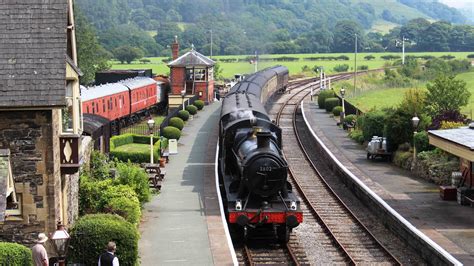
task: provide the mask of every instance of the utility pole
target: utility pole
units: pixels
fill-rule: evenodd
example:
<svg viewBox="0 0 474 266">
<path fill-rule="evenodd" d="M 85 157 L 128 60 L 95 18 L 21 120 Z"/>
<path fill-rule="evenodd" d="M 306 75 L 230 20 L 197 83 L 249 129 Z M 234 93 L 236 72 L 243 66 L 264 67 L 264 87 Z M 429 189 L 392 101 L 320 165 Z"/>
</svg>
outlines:
<svg viewBox="0 0 474 266">
<path fill-rule="evenodd" d="M 213 32 L 214 31 L 210 30 L 210 36 L 211 40 L 210 47 L 210 57 L 212 60 L 213 52 Z"/>
<path fill-rule="evenodd" d="M 356 32 L 355 37 L 355 51 L 354 68 L 354 92 L 356 95 L 356 88 L 357 72 L 357 52 L 358 46 L 357 41 L 358 43 L 358 37 Z"/>
</svg>

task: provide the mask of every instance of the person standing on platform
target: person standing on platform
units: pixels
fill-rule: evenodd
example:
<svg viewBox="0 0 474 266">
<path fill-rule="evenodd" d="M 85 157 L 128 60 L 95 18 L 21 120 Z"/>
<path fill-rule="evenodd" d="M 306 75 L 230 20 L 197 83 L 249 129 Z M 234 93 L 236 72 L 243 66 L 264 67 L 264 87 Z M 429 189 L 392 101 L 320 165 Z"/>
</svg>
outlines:
<svg viewBox="0 0 474 266">
<path fill-rule="evenodd" d="M 119 266 L 119 261 L 117 257 L 115 256 L 116 246 L 115 242 L 110 241 L 107 246 L 107 251 L 105 252 L 99 257 L 98 266 Z"/>
<path fill-rule="evenodd" d="M 38 233 L 38 239 L 36 242 L 36 246 L 35 244 L 32 248 L 32 255 L 35 266 L 48 266 L 49 262 L 47 252 L 44 246 L 44 244 L 48 239 L 48 238 L 44 233 L 40 233 L 39 235 Z"/>
</svg>

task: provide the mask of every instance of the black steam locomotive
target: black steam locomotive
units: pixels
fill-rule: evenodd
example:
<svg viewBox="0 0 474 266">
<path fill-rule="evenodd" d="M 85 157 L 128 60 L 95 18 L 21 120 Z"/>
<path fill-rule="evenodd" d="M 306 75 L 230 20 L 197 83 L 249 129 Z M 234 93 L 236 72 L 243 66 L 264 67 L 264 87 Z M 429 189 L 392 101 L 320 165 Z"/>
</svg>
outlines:
<svg viewBox="0 0 474 266">
<path fill-rule="evenodd" d="M 248 77 L 231 88 L 223 101 L 220 119 L 219 162 L 220 185 L 224 201 L 228 223 L 236 230 L 241 231 L 245 239 L 252 233 L 252 229 L 268 227 L 274 231 L 281 242 L 288 242 L 291 229 L 301 224 L 303 216 L 298 198 L 293 194 L 291 186 L 287 181 L 287 174 L 288 166 L 281 152 L 282 145 L 281 140 L 282 130 L 271 121 L 265 109 L 264 103 L 278 91 L 284 91 L 288 82 L 288 71 L 286 67 L 279 66 L 260 71 Z"/>
</svg>

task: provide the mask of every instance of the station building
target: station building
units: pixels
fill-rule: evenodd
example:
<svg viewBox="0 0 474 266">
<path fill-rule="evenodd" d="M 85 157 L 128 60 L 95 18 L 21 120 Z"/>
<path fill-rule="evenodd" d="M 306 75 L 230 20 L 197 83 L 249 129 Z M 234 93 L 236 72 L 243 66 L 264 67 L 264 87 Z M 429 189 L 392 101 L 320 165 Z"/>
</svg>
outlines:
<svg viewBox="0 0 474 266">
<path fill-rule="evenodd" d="M 172 48 L 172 61 L 168 63 L 170 70 L 170 84 L 171 92 L 169 96 L 169 107 L 175 107 L 181 105 L 183 100 L 190 98 L 196 95 L 207 104 L 212 102 L 214 99 L 214 79 L 213 70 L 215 63 L 214 61 L 198 52 L 197 52 L 192 45 L 191 51 L 179 56 L 179 44 L 176 36 Z"/>
<path fill-rule="evenodd" d="M 0 241 L 18 242 L 31 245 L 39 232 L 51 233 L 56 229 L 56 225 L 59 220 L 67 226 L 72 223 L 78 214 L 78 172 L 86 140 L 81 137 L 82 127 L 80 104 L 79 79 L 81 72 L 77 67 L 77 59 L 72 0 L 44 0 L 40 1 L 6 1 L 1 4 L 0 23 L 0 81 Z"/>
<path fill-rule="evenodd" d="M 439 148 L 460 158 L 460 163 L 459 170 L 461 174 L 458 187 L 443 187 L 441 188 L 447 191 L 442 191 L 442 193 L 449 193 L 448 190 L 454 190 L 450 193 L 457 194 L 451 198 L 457 199 L 460 204 L 474 206 L 474 128 L 474 122 L 469 127 L 465 127 L 453 129 L 437 130 L 431 130 L 428 132 L 429 136 L 429 142 L 430 144 Z"/>
</svg>

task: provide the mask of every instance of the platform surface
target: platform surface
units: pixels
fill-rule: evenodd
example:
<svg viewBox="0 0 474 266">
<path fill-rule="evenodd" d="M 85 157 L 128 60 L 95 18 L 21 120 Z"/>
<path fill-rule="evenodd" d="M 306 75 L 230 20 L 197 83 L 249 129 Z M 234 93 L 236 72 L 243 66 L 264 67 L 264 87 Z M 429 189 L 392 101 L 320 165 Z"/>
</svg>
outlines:
<svg viewBox="0 0 474 266">
<path fill-rule="evenodd" d="M 349 138 L 347 132 L 337 126 L 335 120 L 325 110 L 317 108 L 317 104 L 305 101 L 305 114 L 315 133 L 344 165 L 391 206 L 411 223 L 433 240 L 466 265 L 474 265 L 474 208 L 459 205 L 454 201 L 444 201 L 439 198 L 439 186 L 420 178 L 414 177 L 410 172 L 382 160 L 367 160 L 365 148 Z"/>
<path fill-rule="evenodd" d="M 143 220 L 140 226 L 139 254 L 141 265 L 231 265 L 232 261 L 219 210 L 214 179 L 214 167 L 215 153 L 218 136 L 218 122 L 220 111 L 220 101 L 207 106 L 195 116 L 193 120 L 187 122 L 182 132 L 182 136 L 178 143 L 178 154 L 169 156 L 170 161 L 165 168 L 167 173 L 164 179 L 161 194 L 153 196 L 151 202 L 145 204 L 143 211 Z"/>
</svg>

